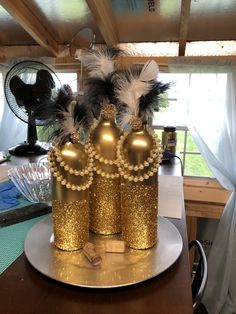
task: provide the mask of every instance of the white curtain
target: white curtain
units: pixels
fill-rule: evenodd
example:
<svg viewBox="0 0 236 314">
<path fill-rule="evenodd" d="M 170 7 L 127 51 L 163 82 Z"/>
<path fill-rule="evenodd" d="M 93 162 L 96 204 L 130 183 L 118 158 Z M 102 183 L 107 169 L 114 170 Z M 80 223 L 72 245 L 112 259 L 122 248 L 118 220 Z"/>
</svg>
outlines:
<svg viewBox="0 0 236 314">
<path fill-rule="evenodd" d="M 27 124 L 23 122 L 18 118 L 17 118 L 8 105 L 5 98 L 4 91 L 3 93 L 3 97 L 0 98 L 0 104 L 2 111 L 1 109 L 2 114 L 0 116 L 0 150 L 2 151 L 6 151 L 11 147 L 17 144 L 26 140 L 27 140 Z M 0 71 L 2 74 L 2 86 L 0 86 L 3 92 L 5 77 L 9 68 L 10 67 L 4 66 L 6 67 L 1 66 L 3 67 L 0 67 Z"/>
<path fill-rule="evenodd" d="M 200 64 L 195 65 L 187 64 L 181 64 L 169 66 L 172 72 L 189 73 L 189 79 L 186 85 L 186 90 L 183 91 L 186 95 L 188 103 L 188 127 L 201 153 L 212 172 L 221 185 L 232 193 L 224 209 L 223 214 L 220 220 L 208 259 L 208 280 L 203 300 L 209 314 L 231 314 L 236 313 L 236 230 L 235 226 L 236 220 L 236 67 L 228 65 L 212 65 L 208 66 Z"/>
<path fill-rule="evenodd" d="M 0 151 L 4 150 L 6 151 L 10 148 L 14 146 L 27 140 L 27 132 L 28 124 L 20 120 L 12 111 L 6 101 L 4 93 L 2 98 L 0 97 L 0 105 L 2 110 L 0 110 Z M 3 92 L 5 78 L 9 70 L 17 63 L 22 61 L 29 60 L 29 58 L 25 58 L 21 58 L 9 59 L 7 63 L 0 65 L 0 73 L 2 73 L 3 78 L 2 82 L 2 86 L 0 88 Z M 44 58 L 36 58 L 38 59 L 31 58 L 30 60 L 34 61 L 39 61 L 47 65 L 53 69 L 54 67 L 53 65 L 55 60 L 52 58 L 46 57 Z M 0 95 L 1 96 L 1 92 Z"/>
</svg>

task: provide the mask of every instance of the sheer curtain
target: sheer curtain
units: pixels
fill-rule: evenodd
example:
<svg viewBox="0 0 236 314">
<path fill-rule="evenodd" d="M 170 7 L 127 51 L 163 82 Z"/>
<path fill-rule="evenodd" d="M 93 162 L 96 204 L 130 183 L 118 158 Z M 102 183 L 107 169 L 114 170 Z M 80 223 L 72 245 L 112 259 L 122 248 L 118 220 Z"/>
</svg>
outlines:
<svg viewBox="0 0 236 314">
<path fill-rule="evenodd" d="M 209 167 L 216 178 L 226 189 L 232 192 L 230 197 L 224 209 L 223 214 L 220 220 L 208 259 L 208 265 L 209 269 L 207 286 L 204 294 L 203 301 L 209 313 L 212 314 L 220 313 L 229 314 L 236 313 L 236 230 L 235 226 L 236 220 L 236 66 L 227 66 L 213 65 L 208 66 L 200 64 L 196 65 L 186 64 L 179 64 L 170 66 L 171 72 L 178 72 L 189 73 L 189 80 L 185 90 L 182 92 L 186 94 L 188 105 L 188 127 L 200 151 Z"/>
<path fill-rule="evenodd" d="M 0 105 L 3 110 L 0 110 L 0 150 L 7 150 L 11 147 L 23 142 L 27 140 L 27 130 L 28 126 L 27 123 L 23 122 L 12 112 L 7 103 L 4 94 L 3 97 L 0 97 Z M 2 81 L 2 85 L 0 88 L 3 90 L 4 81 L 7 73 L 13 66 L 19 62 L 29 60 L 29 58 L 21 57 L 9 60 L 4 64 L 0 65 L 0 71 L 3 77 Z M 46 57 L 36 58 L 31 58 L 30 61 L 39 61 L 47 65 L 54 70 L 54 65 L 55 61 L 54 58 Z"/>
<path fill-rule="evenodd" d="M 0 121 L 0 150 L 7 150 L 11 147 L 27 139 L 27 124 L 23 122 L 18 118 L 17 118 L 11 110 L 6 102 L 6 100 L 3 92 L 3 97 L 0 97 L 0 105 L 3 110 L 1 110 Z M 1 90 L 3 91 L 4 86 L 4 82 L 6 74 L 10 68 L 10 67 L 6 66 L 2 66 L 1 68 L 0 66 L 0 71 L 2 74 L 2 86 L 0 86 Z"/>
</svg>

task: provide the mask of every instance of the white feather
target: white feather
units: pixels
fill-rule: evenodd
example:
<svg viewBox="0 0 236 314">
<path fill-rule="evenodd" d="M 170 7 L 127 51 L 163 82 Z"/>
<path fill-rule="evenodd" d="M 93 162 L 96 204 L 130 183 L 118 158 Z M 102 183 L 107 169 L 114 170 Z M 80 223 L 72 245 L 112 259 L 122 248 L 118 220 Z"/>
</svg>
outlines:
<svg viewBox="0 0 236 314">
<path fill-rule="evenodd" d="M 149 92 L 151 88 L 150 81 L 156 80 L 158 73 L 158 67 L 155 61 L 147 61 L 144 65 L 138 78 L 134 77 L 130 69 L 127 75 L 120 75 L 117 80 L 117 84 L 116 93 L 120 102 L 127 105 L 126 113 L 121 115 L 121 124 L 123 128 L 129 121 L 132 116 L 137 116 L 139 112 L 139 101 L 140 97 L 145 96 Z"/>
<path fill-rule="evenodd" d="M 99 49 L 101 50 L 96 50 L 92 51 L 88 50 L 89 51 L 82 51 L 79 57 L 79 58 L 83 65 L 87 68 L 89 78 L 90 77 L 92 77 L 104 79 L 108 74 L 114 71 L 114 61 L 105 50 Z"/>
<path fill-rule="evenodd" d="M 157 63 L 153 60 L 146 62 L 143 67 L 139 78 L 141 82 L 142 81 L 147 81 L 156 80 L 158 75 L 158 67 Z"/>
<path fill-rule="evenodd" d="M 68 111 L 62 110 L 59 112 L 63 117 L 60 128 L 60 133 L 57 139 L 59 141 L 63 140 L 64 139 L 70 135 L 72 133 L 79 130 L 81 126 L 80 123 L 76 122 L 75 123 L 74 110 L 76 103 L 76 101 L 73 101 L 68 105 L 67 110 Z"/>
<path fill-rule="evenodd" d="M 145 81 L 140 79 L 140 78 L 144 78 L 146 72 L 142 71 L 139 77 L 138 78 L 134 78 L 131 72 L 129 72 L 129 79 L 125 76 L 120 76 L 117 81 L 117 85 L 116 92 L 120 101 L 128 106 L 129 110 L 133 115 L 137 115 L 139 110 L 139 99 L 140 97 L 145 95 L 150 91 L 151 87 L 149 83 L 150 79 Z M 151 77 L 149 76 L 151 75 L 147 76 L 145 77 Z"/>
</svg>

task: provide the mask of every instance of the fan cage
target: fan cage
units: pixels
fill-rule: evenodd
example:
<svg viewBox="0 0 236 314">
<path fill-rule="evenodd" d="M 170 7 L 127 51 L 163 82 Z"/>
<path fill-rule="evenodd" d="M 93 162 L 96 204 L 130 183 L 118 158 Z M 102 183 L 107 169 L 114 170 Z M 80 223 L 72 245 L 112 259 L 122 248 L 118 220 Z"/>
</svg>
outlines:
<svg viewBox="0 0 236 314">
<path fill-rule="evenodd" d="M 8 72 L 5 79 L 4 85 L 4 89 L 5 97 L 9 107 L 16 116 L 21 120 L 28 124 L 34 124 L 38 126 L 45 125 L 46 121 L 39 118 L 37 119 L 30 120 L 29 115 L 27 111 L 23 106 L 21 107 L 18 105 L 16 100 L 10 89 L 10 81 L 12 77 L 16 75 L 21 78 L 24 83 L 33 85 L 35 83 L 37 71 L 42 70 L 47 70 L 52 76 L 55 83 L 55 88 L 52 89 L 52 94 L 51 99 L 56 99 L 59 89 L 61 85 L 59 78 L 53 70 L 43 63 L 38 61 L 27 60 L 25 61 L 19 62 L 12 67 Z"/>
</svg>

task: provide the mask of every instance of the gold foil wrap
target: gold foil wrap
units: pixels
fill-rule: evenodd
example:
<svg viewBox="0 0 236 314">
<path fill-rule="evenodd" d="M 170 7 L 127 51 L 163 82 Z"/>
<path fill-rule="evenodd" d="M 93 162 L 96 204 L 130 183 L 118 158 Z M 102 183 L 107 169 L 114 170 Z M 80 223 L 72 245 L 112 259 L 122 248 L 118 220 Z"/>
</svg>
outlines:
<svg viewBox="0 0 236 314">
<path fill-rule="evenodd" d="M 62 250 L 74 250 L 82 248 L 88 237 L 89 229 L 89 191 L 88 189 L 81 191 L 74 191 L 57 181 L 56 177 L 53 177 L 52 187 L 53 197 L 52 208 L 54 233 L 55 239 L 55 245 Z M 86 166 L 88 156 L 85 151 L 83 145 L 79 143 L 75 143 L 67 142 L 61 149 L 61 155 L 67 164 L 74 169 L 81 170 Z M 69 182 L 76 185 L 84 184 L 88 179 L 88 175 L 78 176 L 71 174 L 62 167 L 58 161 L 56 165 L 61 175 Z"/>
<path fill-rule="evenodd" d="M 122 231 L 123 237 L 129 247 L 136 249 L 146 249 L 155 245 L 157 241 L 157 226 L 158 204 L 158 184 L 157 173 L 156 173 L 148 179 L 141 182 L 136 182 L 122 179 L 121 190 L 122 225 Z M 125 159 L 132 165 L 138 165 L 144 162 L 149 157 L 153 144 L 153 140 L 150 134 L 144 129 L 132 130 L 123 143 L 123 150 Z M 142 176 L 150 169 L 151 165 L 149 167 L 145 167 L 145 169 L 136 171 L 130 171 L 130 175 Z"/>
<path fill-rule="evenodd" d="M 105 178 L 95 174 L 92 185 L 91 189 L 90 204 L 90 228 L 93 232 L 106 235 L 113 234 L 121 232 L 121 223 L 120 187 L 120 178 L 110 179 Z"/>
<path fill-rule="evenodd" d="M 121 208 L 120 203 L 120 178 L 106 178 L 96 173 L 94 176 L 93 182 L 90 188 L 90 230 L 96 233 L 105 235 L 118 233 L 121 232 L 120 212 Z M 120 135 L 120 130 L 114 121 L 109 120 L 102 118 L 98 125 L 91 133 L 91 143 L 98 155 L 108 160 L 116 160 L 117 156 L 116 155 L 117 145 Z M 116 164 L 109 165 L 99 161 L 100 160 L 95 160 L 95 166 L 105 173 L 110 174 L 118 174 L 118 169 Z"/>
<path fill-rule="evenodd" d="M 74 201 L 63 203 L 59 201 L 55 200 L 52 203 L 52 212 L 54 235 L 54 242 L 55 246 L 63 250 L 71 251 L 74 250 L 81 249 L 88 240 L 89 234 L 89 205 L 87 200 L 81 201 Z"/>
</svg>

